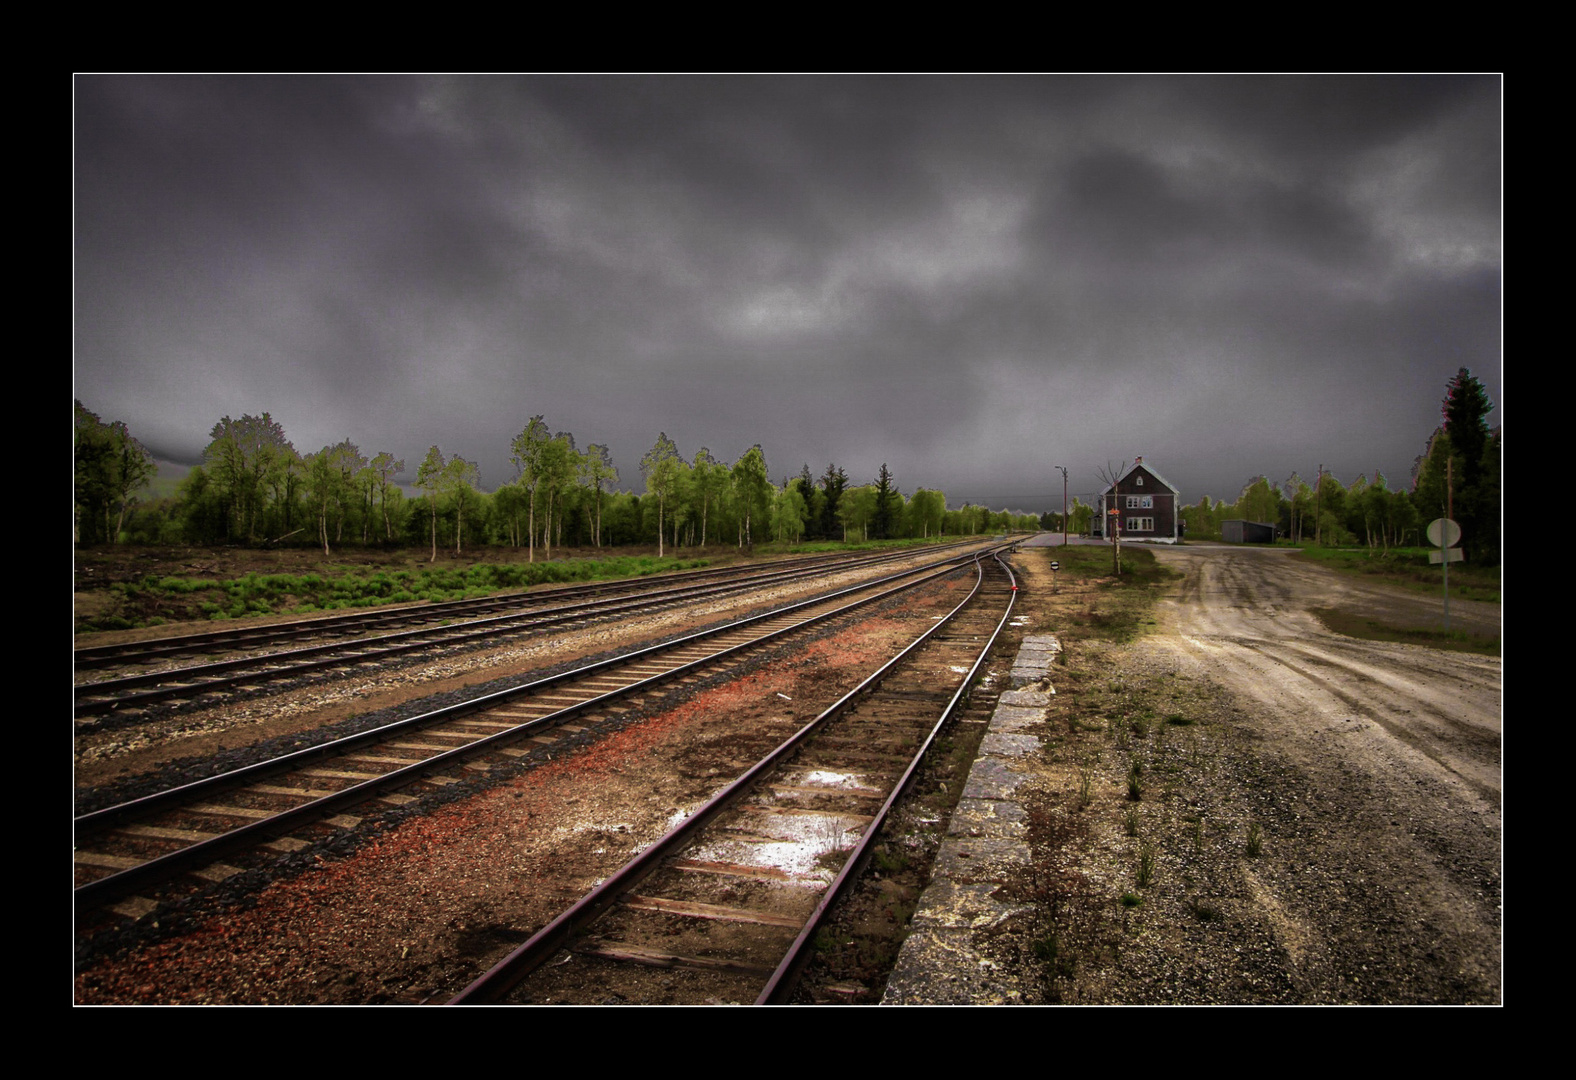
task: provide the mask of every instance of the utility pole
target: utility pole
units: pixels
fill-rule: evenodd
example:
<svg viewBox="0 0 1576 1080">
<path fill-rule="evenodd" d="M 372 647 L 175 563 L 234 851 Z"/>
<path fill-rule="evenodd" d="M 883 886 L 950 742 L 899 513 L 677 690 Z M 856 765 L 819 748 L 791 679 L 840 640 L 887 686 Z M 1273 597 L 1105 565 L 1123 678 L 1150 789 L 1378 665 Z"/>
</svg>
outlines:
<svg viewBox="0 0 1576 1080">
<path fill-rule="evenodd" d="M 1453 494 L 1452 457 L 1447 456 L 1446 463 L 1447 467 L 1446 488 L 1446 519 L 1453 522 Z M 1449 551 L 1443 554 L 1444 629 L 1448 635 L 1449 629 L 1448 587 Z"/>
<path fill-rule="evenodd" d="M 1320 511 L 1320 498 L 1322 491 L 1322 474 L 1323 468 L 1321 463 L 1318 468 L 1318 478 L 1316 486 L 1316 546 L 1322 546 L 1322 523 Z"/>
<path fill-rule="evenodd" d="M 1068 474 L 1067 468 L 1060 466 L 1052 466 L 1062 473 L 1064 481 L 1064 511 L 1063 515 L 1064 533 L 1063 546 L 1067 546 L 1068 540 L 1068 521 L 1067 498 Z"/>
</svg>

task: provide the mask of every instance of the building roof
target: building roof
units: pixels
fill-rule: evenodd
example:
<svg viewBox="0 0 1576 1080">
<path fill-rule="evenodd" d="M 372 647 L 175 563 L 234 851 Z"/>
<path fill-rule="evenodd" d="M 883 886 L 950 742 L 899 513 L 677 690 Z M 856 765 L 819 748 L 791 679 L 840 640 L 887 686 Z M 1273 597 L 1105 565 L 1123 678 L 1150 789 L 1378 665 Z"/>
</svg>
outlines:
<svg viewBox="0 0 1576 1080">
<path fill-rule="evenodd" d="M 1138 469 L 1142 468 L 1148 473 L 1167 487 L 1175 495 L 1179 495 L 1179 489 L 1171 483 L 1150 465 L 1144 463 L 1141 454 L 1129 469 L 1116 479 L 1118 485 Z M 1112 491 L 1114 484 L 1109 484 L 1100 491 L 1098 495 L 1103 496 Z"/>
</svg>

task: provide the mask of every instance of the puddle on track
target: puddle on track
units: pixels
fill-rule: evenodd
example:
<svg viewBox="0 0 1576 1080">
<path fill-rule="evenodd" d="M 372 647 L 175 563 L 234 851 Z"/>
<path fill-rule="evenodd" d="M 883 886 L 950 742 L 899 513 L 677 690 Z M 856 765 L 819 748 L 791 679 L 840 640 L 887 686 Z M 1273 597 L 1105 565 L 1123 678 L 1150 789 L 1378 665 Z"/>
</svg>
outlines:
<svg viewBox="0 0 1576 1080">
<path fill-rule="evenodd" d="M 834 852 L 846 852 L 860 839 L 863 823 L 859 818 L 830 815 L 783 815 L 768 813 L 750 814 L 736 824 L 741 829 L 754 830 L 753 834 L 722 838 L 688 849 L 687 858 L 782 870 L 793 883 L 820 887 L 831 883 L 836 867 L 825 865 L 822 857 Z"/>
</svg>

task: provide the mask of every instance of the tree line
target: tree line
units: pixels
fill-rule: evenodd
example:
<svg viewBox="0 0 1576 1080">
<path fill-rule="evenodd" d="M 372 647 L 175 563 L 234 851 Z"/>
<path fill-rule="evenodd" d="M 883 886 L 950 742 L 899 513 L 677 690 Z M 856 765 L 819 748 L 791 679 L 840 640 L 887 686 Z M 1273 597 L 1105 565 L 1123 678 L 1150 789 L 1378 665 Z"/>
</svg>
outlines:
<svg viewBox="0 0 1576 1080">
<path fill-rule="evenodd" d="M 1345 485 L 1332 473 L 1317 470 L 1311 484 L 1296 471 L 1279 484 L 1260 474 L 1248 480 L 1233 503 L 1203 497 L 1198 504 L 1181 508 L 1189 539 L 1220 539 L 1222 521 L 1237 519 L 1274 524 L 1278 534 L 1295 542 L 1337 546 L 1365 545 L 1377 549 L 1428 544 L 1423 530 L 1436 518 L 1451 516 L 1462 528 L 1461 546 L 1468 560 L 1479 565 L 1498 565 L 1501 545 L 1501 429 L 1490 430 L 1486 419 L 1493 406 L 1482 383 L 1464 367 L 1448 382 L 1439 424 L 1414 463 L 1410 485 L 1394 488 L 1378 469 Z"/>
<path fill-rule="evenodd" d="M 949 511 L 942 491 L 922 488 L 905 497 L 885 462 L 870 484 L 852 486 L 845 470 L 832 462 L 817 479 L 806 462 L 797 477 L 773 484 L 762 446 L 754 445 L 730 465 L 702 446 L 688 459 L 664 432 L 640 461 L 641 493 L 618 489 L 621 478 L 606 445 L 592 443 L 581 452 L 571 432 L 552 433 L 543 416 L 532 416 L 510 445 L 515 477 L 492 492 L 481 491 L 478 464 L 432 446 L 415 470 L 413 498 L 397 483 L 408 463 L 383 450 L 369 456 L 348 438 L 314 453 L 300 454 L 272 415 L 225 417 L 213 426 L 201 465 L 191 469 L 174 496 L 148 500 L 138 495 L 154 474 L 152 457 L 119 423 L 106 425 L 77 401 L 75 541 L 163 544 L 319 545 L 326 554 L 343 545 L 425 546 L 435 561 L 440 548 L 462 553 L 467 544 L 526 548 L 529 561 L 552 557 L 554 549 L 657 544 L 659 551 L 727 543 L 743 548 L 761 541 L 865 540 L 974 534 L 1037 527 L 1037 518 L 971 506 Z"/>
</svg>

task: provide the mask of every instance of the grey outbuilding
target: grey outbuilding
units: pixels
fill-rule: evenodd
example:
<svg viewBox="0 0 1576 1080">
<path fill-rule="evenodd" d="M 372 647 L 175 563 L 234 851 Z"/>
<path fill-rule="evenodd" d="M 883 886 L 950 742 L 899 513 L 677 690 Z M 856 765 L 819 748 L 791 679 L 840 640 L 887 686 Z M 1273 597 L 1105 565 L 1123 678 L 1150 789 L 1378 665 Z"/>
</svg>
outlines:
<svg viewBox="0 0 1576 1080">
<path fill-rule="evenodd" d="M 1230 543 L 1273 543 L 1276 533 L 1276 526 L 1268 523 L 1239 520 L 1227 520 L 1222 522 L 1222 541 Z"/>
</svg>

